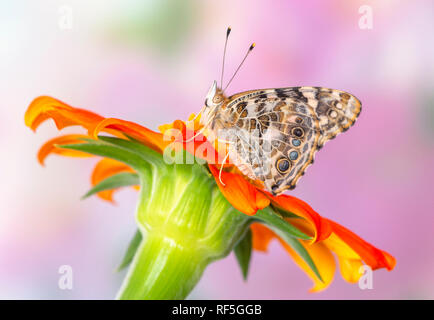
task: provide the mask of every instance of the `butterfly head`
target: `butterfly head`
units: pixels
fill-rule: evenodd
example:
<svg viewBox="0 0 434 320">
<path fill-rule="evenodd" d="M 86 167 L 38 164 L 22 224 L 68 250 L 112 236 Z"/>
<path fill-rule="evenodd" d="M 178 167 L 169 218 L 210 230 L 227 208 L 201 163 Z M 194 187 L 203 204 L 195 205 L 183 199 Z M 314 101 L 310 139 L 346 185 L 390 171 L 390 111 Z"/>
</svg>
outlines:
<svg viewBox="0 0 434 320">
<path fill-rule="evenodd" d="M 221 89 L 217 87 L 217 83 L 218 82 L 214 81 L 206 97 L 205 101 L 205 105 L 201 112 L 202 116 L 200 122 L 201 120 L 202 125 L 207 125 L 215 115 L 217 111 L 221 108 L 224 103 L 226 99 Z"/>
<path fill-rule="evenodd" d="M 224 94 L 224 92 L 232 81 L 246 59 L 249 54 L 255 46 L 254 42 L 251 46 L 250 46 L 245 56 L 225 87 L 223 87 L 224 64 L 225 62 L 226 48 L 228 40 L 229 35 L 231 32 L 230 26 L 227 30 L 223 56 L 222 70 L 220 83 L 221 87 L 217 87 L 217 81 L 214 81 L 206 97 L 205 101 L 205 105 L 201 111 L 201 118 L 200 123 L 205 127 L 209 125 L 215 118 L 216 114 L 221 108 L 225 109 L 225 102 L 227 102 L 227 98 Z"/>
<path fill-rule="evenodd" d="M 223 102 L 225 101 L 225 97 L 222 90 L 221 89 L 217 87 L 217 83 L 218 82 L 214 81 L 206 97 L 205 102 L 205 109 L 212 110 L 218 107 L 222 106 Z"/>
</svg>

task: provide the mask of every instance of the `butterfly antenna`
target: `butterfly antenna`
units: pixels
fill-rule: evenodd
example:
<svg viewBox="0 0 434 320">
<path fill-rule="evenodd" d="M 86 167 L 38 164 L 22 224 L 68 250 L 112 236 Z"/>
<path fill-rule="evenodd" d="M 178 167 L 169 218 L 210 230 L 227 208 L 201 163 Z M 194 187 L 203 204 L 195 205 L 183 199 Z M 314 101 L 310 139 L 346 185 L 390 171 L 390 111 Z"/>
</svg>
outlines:
<svg viewBox="0 0 434 320">
<path fill-rule="evenodd" d="M 226 51 L 228 39 L 229 36 L 231 31 L 231 27 L 228 27 L 226 34 L 226 36 L 224 48 L 223 59 L 222 64 L 221 79 L 220 84 L 221 82 L 221 89 L 223 86 L 223 79 L 224 73 L 225 61 Z"/>
<path fill-rule="evenodd" d="M 226 86 L 223 90 L 224 91 L 226 90 L 236 75 L 243 64 L 247 57 L 253 49 L 255 47 L 255 43 L 253 43 L 249 48 L 246 54 L 238 67 L 234 73 L 230 80 Z"/>
</svg>

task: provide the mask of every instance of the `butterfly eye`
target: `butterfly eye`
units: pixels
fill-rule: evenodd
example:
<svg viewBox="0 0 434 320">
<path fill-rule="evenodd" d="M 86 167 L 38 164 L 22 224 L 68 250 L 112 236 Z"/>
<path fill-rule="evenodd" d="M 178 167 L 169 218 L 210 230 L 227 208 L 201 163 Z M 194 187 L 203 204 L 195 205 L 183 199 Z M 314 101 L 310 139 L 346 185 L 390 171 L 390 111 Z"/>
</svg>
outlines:
<svg viewBox="0 0 434 320">
<path fill-rule="evenodd" d="M 290 163 L 286 158 L 282 158 L 277 161 L 276 167 L 280 174 L 281 173 L 286 173 L 290 168 Z"/>
<path fill-rule="evenodd" d="M 208 104 L 208 98 L 206 98 L 205 101 L 205 106 L 208 107 L 209 107 Z"/>
<path fill-rule="evenodd" d="M 221 96 L 220 95 L 216 95 L 213 99 L 213 103 L 217 104 L 221 102 L 223 100 Z"/>
<path fill-rule="evenodd" d="M 295 136 L 300 138 L 304 136 L 304 130 L 300 127 L 295 127 L 291 130 L 291 134 Z"/>
</svg>

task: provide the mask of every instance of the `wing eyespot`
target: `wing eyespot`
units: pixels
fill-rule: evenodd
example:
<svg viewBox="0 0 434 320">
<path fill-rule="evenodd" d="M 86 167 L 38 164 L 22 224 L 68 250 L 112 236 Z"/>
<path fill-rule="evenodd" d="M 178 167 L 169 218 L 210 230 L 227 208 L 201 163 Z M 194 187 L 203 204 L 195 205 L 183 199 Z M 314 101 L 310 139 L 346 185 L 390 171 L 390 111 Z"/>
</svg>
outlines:
<svg viewBox="0 0 434 320">
<path fill-rule="evenodd" d="M 292 141 L 292 145 L 296 147 L 299 147 L 301 145 L 301 141 L 298 139 L 293 139 Z"/>
<path fill-rule="evenodd" d="M 297 160 L 297 159 L 299 155 L 297 151 L 291 151 L 289 154 L 289 159 L 293 161 Z"/>
<path fill-rule="evenodd" d="M 276 169 L 277 169 L 279 173 L 283 174 L 288 172 L 291 166 L 291 164 L 289 160 L 285 158 L 280 158 L 276 163 Z"/>
<path fill-rule="evenodd" d="M 291 129 L 291 133 L 294 137 L 295 136 L 299 138 L 302 138 L 304 136 L 304 132 L 303 128 L 299 127 L 295 127 Z"/>
</svg>

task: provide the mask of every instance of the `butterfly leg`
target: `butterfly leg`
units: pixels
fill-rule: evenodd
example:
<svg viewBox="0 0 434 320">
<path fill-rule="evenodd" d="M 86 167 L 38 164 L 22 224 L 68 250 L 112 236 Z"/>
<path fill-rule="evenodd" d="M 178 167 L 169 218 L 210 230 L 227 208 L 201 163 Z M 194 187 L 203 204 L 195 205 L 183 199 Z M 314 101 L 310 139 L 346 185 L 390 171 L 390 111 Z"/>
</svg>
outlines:
<svg viewBox="0 0 434 320">
<path fill-rule="evenodd" d="M 223 169 L 225 163 L 229 156 L 229 152 L 228 152 L 223 160 L 223 161 L 220 167 L 219 174 L 219 180 L 222 185 L 225 186 L 225 185 L 222 180 L 221 177 L 221 176 Z"/>
<path fill-rule="evenodd" d="M 194 136 L 188 139 L 183 141 L 184 143 L 189 142 L 193 140 L 199 135 L 204 132 L 207 128 L 212 122 L 215 119 L 212 117 L 211 116 L 207 123 L 204 124 L 202 128 L 198 131 L 196 133 Z M 215 107 L 210 111 L 211 115 L 214 111 L 216 107 Z M 199 114 L 205 109 L 203 107 Z M 194 119 L 195 119 L 198 117 L 196 116 Z"/>
<path fill-rule="evenodd" d="M 225 186 L 221 178 L 221 174 L 225 163 L 229 156 L 229 152 L 228 151 L 224 158 L 221 165 L 219 172 L 219 180 L 222 185 Z M 232 141 L 225 140 L 221 139 L 217 139 L 218 143 L 222 143 L 226 145 L 229 144 L 234 144 L 234 142 Z"/>
<path fill-rule="evenodd" d="M 195 133 L 195 135 L 188 139 L 183 141 L 183 143 L 185 143 L 189 142 L 193 140 L 198 136 L 204 132 L 207 128 L 210 123 L 211 123 L 212 119 L 210 119 L 202 128 Z"/>
<path fill-rule="evenodd" d="M 234 144 L 234 142 L 232 141 L 226 140 L 218 139 L 218 143 L 219 142 L 226 144 Z"/>
</svg>

